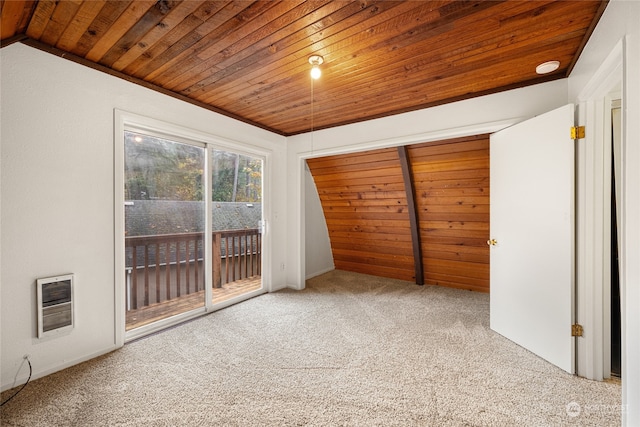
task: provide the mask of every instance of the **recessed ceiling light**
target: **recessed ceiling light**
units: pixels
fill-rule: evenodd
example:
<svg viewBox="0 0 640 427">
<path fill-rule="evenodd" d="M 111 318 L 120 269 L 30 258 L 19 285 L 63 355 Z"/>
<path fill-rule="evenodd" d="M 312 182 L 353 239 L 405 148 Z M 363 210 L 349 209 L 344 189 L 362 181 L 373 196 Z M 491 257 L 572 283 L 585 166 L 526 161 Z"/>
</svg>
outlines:
<svg viewBox="0 0 640 427">
<path fill-rule="evenodd" d="M 536 73 L 539 74 L 547 74 L 552 72 L 558 69 L 560 65 L 560 61 L 549 61 L 541 64 L 536 67 Z"/>
</svg>

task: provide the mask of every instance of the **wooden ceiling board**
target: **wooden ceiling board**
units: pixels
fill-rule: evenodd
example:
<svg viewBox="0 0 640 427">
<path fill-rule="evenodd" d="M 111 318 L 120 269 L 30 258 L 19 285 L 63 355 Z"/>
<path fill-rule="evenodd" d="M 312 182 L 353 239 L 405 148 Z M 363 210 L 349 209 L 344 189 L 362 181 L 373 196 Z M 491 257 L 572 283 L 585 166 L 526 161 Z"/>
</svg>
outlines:
<svg viewBox="0 0 640 427">
<path fill-rule="evenodd" d="M 237 41 L 213 55 L 207 57 L 199 62 L 199 56 L 192 58 L 186 57 L 181 60 L 181 67 L 167 70 L 158 76 L 158 80 L 164 87 L 185 93 L 187 89 L 217 72 L 225 67 L 243 60 L 249 56 L 254 55 L 256 51 L 270 48 L 274 40 L 279 36 L 278 32 L 286 30 L 291 31 L 295 30 L 296 17 L 291 14 L 297 12 L 297 8 L 288 11 L 259 29 L 258 35 L 249 35 Z M 292 22 L 292 24 L 282 27 L 284 22 Z M 317 6 L 306 3 L 309 8 Z M 293 2 L 289 2 L 290 6 L 297 5 Z M 265 33 L 264 39 L 260 34 Z"/>
<path fill-rule="evenodd" d="M 403 3 L 399 6 L 392 3 L 395 7 L 386 13 L 382 13 L 380 6 L 375 8 L 375 13 L 379 13 L 377 21 L 369 18 L 365 21 L 360 22 L 361 26 L 354 25 L 350 22 L 345 22 L 345 30 L 338 33 L 333 37 L 328 37 L 323 40 L 324 47 L 322 52 L 328 64 L 332 59 L 334 52 L 343 52 L 351 46 L 350 54 L 333 62 L 337 63 L 336 67 L 323 66 L 324 72 L 329 80 L 332 75 L 340 75 L 342 79 L 334 81 L 333 85 L 349 86 L 354 82 L 347 80 L 349 76 L 347 72 L 350 62 L 357 58 L 356 62 L 360 64 L 362 73 L 356 77 L 356 83 L 367 77 L 367 67 L 366 58 L 363 57 L 364 51 L 355 50 L 355 46 L 380 44 L 389 28 L 401 28 L 403 22 L 415 20 L 416 12 L 416 5 L 421 3 L 414 2 L 412 3 Z M 379 65 L 378 70 L 382 69 L 382 62 L 387 60 L 387 52 L 374 51 L 370 63 L 375 63 Z M 296 64 L 297 68 L 292 71 L 305 78 L 308 76 L 309 66 L 299 60 Z M 304 96 L 308 91 L 309 83 L 305 86 L 295 85 L 292 89 Z M 379 21 L 382 28 L 370 28 L 366 26 Z M 327 79 L 323 79 L 315 84 L 322 85 Z M 385 5 L 390 3 L 382 3 Z"/>
<path fill-rule="evenodd" d="M 202 51 L 212 46 L 219 45 L 218 43 L 228 37 L 232 37 L 234 33 L 241 31 L 243 25 L 248 24 L 261 15 L 269 4 L 255 3 L 241 2 L 232 2 L 213 15 L 177 44 L 172 46 L 160 55 L 152 60 L 143 68 L 136 72 L 137 76 L 151 82 L 160 74 L 186 59 L 188 65 L 190 60 L 202 61 L 196 56 Z"/>
<path fill-rule="evenodd" d="M 81 6 L 81 1 L 68 1 L 70 2 L 59 3 L 54 9 L 40 37 L 40 41 L 54 47 Z"/>
<path fill-rule="evenodd" d="M 283 87 L 283 83 L 290 83 L 295 91 L 300 88 L 300 80 L 306 83 L 303 87 L 309 87 L 310 82 L 309 73 L 310 66 L 308 62 L 309 50 L 316 51 L 329 42 L 334 31 L 358 32 L 358 22 L 369 19 L 369 11 L 374 9 L 377 14 L 381 8 L 371 6 L 367 9 L 363 9 L 356 3 L 350 3 L 326 18 L 332 25 L 305 24 L 322 35 L 323 39 L 309 46 L 309 37 L 313 41 L 313 36 L 303 29 L 277 42 L 268 49 L 253 55 L 251 61 L 245 61 L 241 64 L 234 64 L 233 69 L 223 72 L 219 75 L 200 83 L 197 89 L 200 93 L 207 93 L 215 89 L 212 96 L 217 99 L 237 99 L 244 94 L 235 85 L 239 82 L 245 81 L 250 83 L 252 91 L 256 90 L 271 95 L 275 92 L 279 94 L 288 92 L 290 88 Z M 252 98 L 258 93 L 251 91 L 249 97 Z M 395 6 L 394 2 L 388 2 L 388 7 Z M 258 62 L 250 62 L 258 56 Z M 205 97 L 202 101 L 209 102 L 209 98 Z M 189 88 L 186 93 L 191 93 Z M 224 96 L 219 95 L 224 92 Z"/>
<path fill-rule="evenodd" d="M 284 135 L 289 135 L 376 118 L 565 77 L 572 68 L 608 2 L 596 0 L 505 0 L 441 0 L 435 1 L 331 0 L 217 0 L 42 0 L 38 1 L 6 0 L 0 3 L 2 46 L 20 41 L 139 84 Z M 324 58 L 322 79 L 310 82 L 308 56 L 320 53 Z M 535 66 L 550 59 L 562 62 L 558 70 L 546 76 L 535 75 Z"/>
<path fill-rule="evenodd" d="M 182 52 L 189 52 L 189 49 L 202 39 L 202 34 L 213 31 L 232 17 L 233 5 L 227 4 L 220 4 L 215 9 L 206 4 L 203 5 L 174 27 L 161 39 L 137 58 L 121 70 L 130 75 L 143 77 L 150 72 L 159 72 L 169 66 L 166 63 Z"/>
<path fill-rule="evenodd" d="M 204 99 L 214 94 L 222 100 L 226 96 L 222 94 L 221 85 L 227 81 L 239 81 L 239 72 L 252 69 L 261 69 L 261 74 L 268 71 L 257 67 L 256 61 L 267 56 L 271 56 L 273 38 L 269 37 L 252 43 L 252 40 L 259 40 L 252 34 L 232 43 L 212 57 L 207 59 L 194 68 L 198 73 L 184 73 L 180 75 L 165 74 L 161 77 L 171 79 L 161 83 L 186 95 L 193 96 L 205 102 L 211 102 Z M 237 97 L 238 93 L 234 91 L 232 96 Z M 215 86 L 215 93 L 209 86 Z M 271 28 L 271 24 L 267 27 Z"/>
<path fill-rule="evenodd" d="M 53 13 L 56 7 L 56 2 L 52 0 L 48 1 L 43 0 L 39 0 L 36 5 L 36 8 L 29 23 L 26 33 L 28 37 L 38 40 L 40 40 Z"/>
<path fill-rule="evenodd" d="M 165 36 L 176 27 L 182 23 L 191 21 L 202 22 L 201 20 L 193 16 L 202 5 L 197 2 L 190 1 L 180 3 L 171 9 L 168 13 L 163 16 L 163 19 L 136 40 L 132 40 L 128 47 L 123 44 L 123 50 L 120 55 L 110 66 L 116 70 L 121 71 L 139 57 L 147 55 L 147 51 L 157 44 L 162 42 Z"/>
<path fill-rule="evenodd" d="M 266 84 L 253 91 L 240 93 L 237 99 L 246 106 L 239 105 L 230 107 L 240 111 L 253 110 L 257 113 L 256 117 L 260 117 L 261 113 L 272 114 L 291 109 L 287 102 L 287 94 L 291 93 L 295 95 L 295 99 L 302 99 L 302 105 L 310 103 L 309 91 L 311 83 L 308 78 L 309 66 L 303 57 L 299 57 L 284 74 L 277 76 L 269 81 L 262 80 Z M 376 42 L 376 32 L 367 27 L 375 22 L 388 22 L 390 17 L 395 17 L 406 10 L 415 11 L 415 3 L 402 4 L 398 5 L 399 2 L 387 2 L 374 8 L 372 12 L 364 11 L 354 16 L 359 22 L 354 23 L 354 19 L 344 20 L 339 27 L 335 25 L 322 34 L 329 36 L 324 39 L 322 45 L 314 46 L 317 50 L 321 49 L 327 63 L 331 62 L 332 52 L 344 51 L 345 47 Z M 323 83 L 332 75 L 339 75 L 346 80 L 333 82 L 348 87 L 352 85 L 353 81 L 347 81 L 348 75 L 341 72 L 347 69 L 348 61 L 353 57 L 357 57 L 360 53 L 353 51 L 343 62 L 335 61 L 339 66 L 334 68 L 322 67 L 326 78 L 314 83 L 321 90 Z M 366 67 L 365 58 L 359 58 L 358 62 L 362 67 L 362 76 L 366 75 Z M 261 106 L 262 102 L 277 106 L 278 108 L 269 110 Z M 302 110 L 296 111 L 304 116 L 308 115 L 308 111 Z M 394 8 L 385 10 L 379 6 L 394 6 Z M 307 84 L 302 86 L 297 82 L 307 80 Z M 336 31 L 334 35 L 330 36 L 332 29 Z M 378 19 L 370 17 L 375 13 Z M 359 78 L 355 83 L 361 83 Z M 293 73 L 296 77 L 291 79 Z M 288 114 L 287 118 L 293 117 Z M 296 110 L 292 110 L 295 115 Z"/>
<path fill-rule="evenodd" d="M 164 7 L 157 7 L 159 4 L 154 7 L 150 7 L 146 10 L 141 10 L 137 13 L 133 12 L 129 14 L 128 19 L 134 19 L 133 25 L 124 25 L 128 30 L 118 38 L 117 43 L 107 43 L 108 50 L 95 53 L 99 63 L 106 66 L 110 67 L 125 54 L 131 51 L 132 48 L 137 45 L 140 39 L 149 32 L 157 28 L 163 30 L 167 25 L 167 17 L 173 10 L 167 2 Z M 179 19 L 180 15 L 171 14 L 172 17 Z M 192 5 L 187 1 L 186 5 L 190 6 Z M 90 59 L 91 52 L 86 57 Z M 121 19 L 126 16 L 122 14 Z M 182 11 L 183 7 L 177 10 Z M 119 25 L 115 22 L 114 25 Z M 191 7 L 187 10 L 193 9 Z"/>
<path fill-rule="evenodd" d="M 6 0 L 2 0 L 0 3 L 1 12 L 0 31 L 0 35 L 2 40 L 11 38 L 25 31 L 36 4 L 36 1 Z"/>
<path fill-rule="evenodd" d="M 325 72 L 326 77 L 316 84 L 314 104 L 316 127 L 320 127 L 335 114 L 366 115 L 371 113 L 371 103 L 366 101 L 378 95 L 377 108 L 384 110 L 403 103 L 420 101 L 424 104 L 438 99 L 431 96 L 432 93 L 438 94 L 448 86 L 444 86 L 450 81 L 449 89 L 458 93 L 477 92 L 485 90 L 499 82 L 502 87 L 514 82 L 514 69 L 520 76 L 524 73 L 532 79 L 539 77 L 535 73 L 535 65 L 544 61 L 550 47 L 559 50 L 575 50 L 580 43 L 580 37 L 573 40 L 574 44 L 569 44 L 561 37 L 551 38 L 547 35 L 543 40 L 533 40 L 540 46 L 533 50 L 529 44 L 523 42 L 511 44 L 502 49 L 500 55 L 510 59 L 495 58 L 499 41 L 487 48 L 481 46 L 474 52 L 457 56 L 448 53 L 449 45 L 457 42 L 463 46 L 469 46 L 464 37 L 458 36 L 446 41 L 437 40 L 436 46 L 443 46 L 434 53 L 428 53 L 422 56 L 404 55 L 414 61 L 419 61 L 409 65 L 397 64 L 393 60 L 385 66 L 382 60 L 375 72 L 369 72 L 364 68 L 352 78 L 347 74 L 334 79 L 330 71 Z M 564 65 L 560 71 L 567 69 L 571 59 L 565 55 L 559 58 Z M 297 110 L 302 117 L 286 116 L 289 121 L 301 119 L 309 112 Z M 373 61 L 384 56 L 381 52 L 372 52 Z M 335 107 L 336 103 L 343 105 L 344 109 L 338 111 Z M 280 109 L 275 112 L 282 112 L 287 107 L 280 103 Z M 473 85 L 467 89 L 463 82 L 469 82 Z M 488 78 L 482 78 L 483 67 Z M 300 89 L 299 97 L 303 96 L 305 89 Z M 366 63 L 362 55 L 357 59 Z M 339 82 L 339 86 L 334 88 L 334 81 Z M 553 45 L 549 45 L 549 40 L 557 42 Z M 533 58 L 530 56 L 535 53 L 539 54 Z M 494 64 L 488 68 L 485 64 Z M 322 114 L 326 110 L 326 117 Z M 399 87 L 394 86 L 401 83 Z"/>
<path fill-rule="evenodd" d="M 327 78 L 318 84 L 331 80 L 332 73 L 339 73 L 341 79 L 333 81 L 331 88 L 335 88 L 337 92 L 347 89 L 357 91 L 359 87 L 370 86 L 372 81 L 385 86 L 390 81 L 409 68 L 399 61 L 404 57 L 411 60 L 423 50 L 406 51 L 395 46 L 387 48 L 388 39 L 381 38 L 377 39 L 372 35 L 366 40 L 369 45 L 352 53 L 347 57 L 339 58 L 335 61 L 341 65 L 335 69 L 331 68 L 326 71 Z M 401 21 L 395 20 L 383 24 L 398 28 L 407 19 L 406 14 Z M 328 96 L 328 91 L 317 91 L 318 100 Z M 372 34 L 380 34 L 383 38 L 386 33 L 382 30 L 374 30 Z M 348 45 L 356 45 L 355 38 L 344 41 Z M 303 92 L 304 88 L 299 90 Z"/>
<path fill-rule="evenodd" d="M 82 37 L 88 30 L 90 25 L 104 7 L 106 2 L 104 1 L 94 0 L 96 1 L 84 2 L 82 3 L 76 14 L 76 18 L 73 19 L 62 33 L 55 46 L 61 49 L 69 51 L 77 45 Z"/>
<path fill-rule="evenodd" d="M 118 44 L 121 40 L 123 44 L 127 44 L 126 36 L 129 31 L 133 31 L 138 24 L 146 24 L 143 19 L 149 10 L 157 11 L 159 3 L 157 3 L 153 0 L 137 0 L 130 3 L 129 5 L 113 23 L 108 32 L 99 40 L 95 43 L 91 49 L 84 57 L 93 62 L 101 63 L 102 59 L 110 49 L 117 48 Z"/>
<path fill-rule="evenodd" d="M 124 1 L 107 1 L 90 23 L 86 30 L 75 45 L 68 51 L 84 59 L 87 54 L 102 37 L 106 35 L 114 23 L 121 14 L 128 6 L 130 2 Z M 86 21 L 83 21 L 83 26 L 86 25 Z M 37 40 L 37 37 L 29 36 L 31 37 Z M 38 15 L 35 13 L 34 18 Z M 62 47 L 59 48 L 66 50 Z"/>
</svg>

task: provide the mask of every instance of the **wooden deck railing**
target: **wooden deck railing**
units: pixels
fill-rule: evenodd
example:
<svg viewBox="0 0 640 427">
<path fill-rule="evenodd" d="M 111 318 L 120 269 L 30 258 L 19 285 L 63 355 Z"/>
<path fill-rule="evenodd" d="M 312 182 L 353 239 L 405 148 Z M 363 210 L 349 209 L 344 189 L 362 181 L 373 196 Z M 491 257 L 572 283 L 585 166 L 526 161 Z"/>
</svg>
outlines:
<svg viewBox="0 0 640 427">
<path fill-rule="evenodd" d="M 204 290 L 205 281 L 203 256 L 204 252 L 203 239 L 204 233 L 182 233 L 178 234 L 125 237 L 125 245 L 127 284 L 127 310 L 132 310 Z M 213 262 L 212 267 L 213 288 L 218 288 L 225 284 L 261 274 L 261 235 L 258 229 L 242 229 L 238 230 L 217 231 L 212 233 Z"/>
</svg>

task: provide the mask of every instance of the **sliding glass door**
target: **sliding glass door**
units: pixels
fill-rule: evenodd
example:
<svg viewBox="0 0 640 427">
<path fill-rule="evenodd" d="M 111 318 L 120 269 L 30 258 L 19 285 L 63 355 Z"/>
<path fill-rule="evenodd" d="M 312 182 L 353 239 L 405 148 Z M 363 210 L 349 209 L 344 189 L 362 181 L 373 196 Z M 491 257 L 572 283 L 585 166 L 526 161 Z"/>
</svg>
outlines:
<svg viewBox="0 0 640 427">
<path fill-rule="evenodd" d="M 155 328 L 157 322 L 197 310 L 204 314 L 204 308 L 213 309 L 236 302 L 262 291 L 262 195 L 263 159 L 176 137 L 130 128 L 124 133 L 125 252 L 126 302 L 126 331 L 136 330 L 135 337 L 142 327 Z"/>
<path fill-rule="evenodd" d="M 169 139 L 132 132 L 125 132 L 125 246 L 126 268 L 126 331 L 204 306 L 205 272 L 203 268 L 205 216 L 204 187 L 205 147 L 176 142 Z"/>
<path fill-rule="evenodd" d="M 213 271 L 213 281 L 212 300 L 214 304 L 224 302 L 241 295 L 262 289 L 261 270 L 262 236 L 261 232 L 262 216 L 262 159 L 222 150 L 211 150 L 212 187 Z"/>
</svg>

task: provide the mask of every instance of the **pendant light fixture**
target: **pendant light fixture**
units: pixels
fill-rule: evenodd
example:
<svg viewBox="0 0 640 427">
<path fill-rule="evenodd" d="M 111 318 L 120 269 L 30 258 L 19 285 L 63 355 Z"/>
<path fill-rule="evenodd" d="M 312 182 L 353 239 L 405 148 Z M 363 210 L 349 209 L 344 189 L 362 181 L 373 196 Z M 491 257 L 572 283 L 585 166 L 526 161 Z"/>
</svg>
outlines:
<svg viewBox="0 0 640 427">
<path fill-rule="evenodd" d="M 311 73 L 311 77 L 314 79 L 319 79 L 321 75 L 321 70 L 319 67 L 324 61 L 323 57 L 319 55 L 313 55 L 309 57 L 309 62 L 312 66 Z"/>
<path fill-rule="evenodd" d="M 308 60 L 312 67 L 310 72 L 311 78 L 311 98 L 310 102 L 311 112 L 311 128 L 310 132 L 311 136 L 311 152 L 314 153 L 314 81 L 320 78 L 321 74 L 321 70 L 319 66 L 324 62 L 324 58 L 319 55 L 311 55 Z"/>
</svg>

